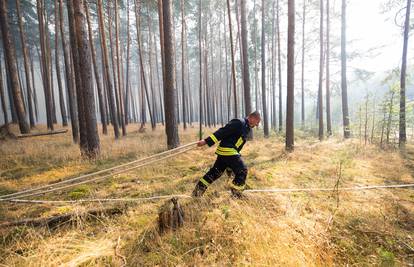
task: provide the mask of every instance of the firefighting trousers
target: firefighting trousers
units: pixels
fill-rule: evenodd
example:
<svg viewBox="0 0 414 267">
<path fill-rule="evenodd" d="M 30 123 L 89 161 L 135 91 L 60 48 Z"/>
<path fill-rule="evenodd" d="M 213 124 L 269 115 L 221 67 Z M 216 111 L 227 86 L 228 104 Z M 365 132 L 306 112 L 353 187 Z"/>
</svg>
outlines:
<svg viewBox="0 0 414 267">
<path fill-rule="evenodd" d="M 240 155 L 228 156 L 222 156 L 218 155 L 216 160 L 212 168 L 200 179 L 199 184 L 203 184 L 206 188 L 207 187 L 221 176 L 226 168 L 230 168 L 235 175 L 231 186 L 236 189 L 240 190 L 244 189 L 248 170 L 242 159 Z"/>
</svg>

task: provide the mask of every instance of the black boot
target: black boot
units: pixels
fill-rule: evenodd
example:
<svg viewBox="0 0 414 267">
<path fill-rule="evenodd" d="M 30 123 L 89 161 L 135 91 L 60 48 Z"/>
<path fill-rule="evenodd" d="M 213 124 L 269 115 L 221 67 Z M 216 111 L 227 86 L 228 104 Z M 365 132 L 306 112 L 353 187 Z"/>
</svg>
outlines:
<svg viewBox="0 0 414 267">
<path fill-rule="evenodd" d="M 205 185 L 200 182 L 198 182 L 192 193 L 192 197 L 201 197 L 203 195 L 207 188 Z"/>
<path fill-rule="evenodd" d="M 232 182 L 230 186 L 231 194 L 233 198 L 235 198 L 239 199 L 244 198 L 243 194 L 241 193 L 243 192 L 245 188 L 245 184 L 243 185 L 238 185 L 233 182 Z"/>
<path fill-rule="evenodd" d="M 233 198 L 239 199 L 243 198 L 243 196 L 242 191 L 232 188 L 231 189 L 231 194 Z"/>
</svg>

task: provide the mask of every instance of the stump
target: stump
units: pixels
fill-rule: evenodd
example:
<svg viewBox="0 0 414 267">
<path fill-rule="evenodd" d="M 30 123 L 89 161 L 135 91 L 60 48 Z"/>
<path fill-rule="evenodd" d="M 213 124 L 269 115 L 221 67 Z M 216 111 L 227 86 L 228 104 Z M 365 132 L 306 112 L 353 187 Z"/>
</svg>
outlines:
<svg viewBox="0 0 414 267">
<path fill-rule="evenodd" d="M 5 124 L 1 126 L 0 127 L 0 140 L 4 140 L 8 138 L 11 139 L 16 139 L 16 136 L 10 131 L 9 124 Z"/>
<path fill-rule="evenodd" d="M 175 230 L 183 226 L 184 220 L 184 212 L 181 207 L 179 203 L 177 198 L 174 197 L 162 206 L 159 212 L 158 219 L 158 230 L 160 234 L 162 234 L 166 232 L 171 230 Z"/>
</svg>

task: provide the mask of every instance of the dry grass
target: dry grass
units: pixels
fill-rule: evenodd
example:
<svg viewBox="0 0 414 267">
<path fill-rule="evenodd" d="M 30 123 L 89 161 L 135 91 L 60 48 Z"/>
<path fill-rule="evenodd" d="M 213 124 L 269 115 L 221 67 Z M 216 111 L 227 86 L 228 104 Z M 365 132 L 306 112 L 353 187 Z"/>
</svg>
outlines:
<svg viewBox="0 0 414 267">
<path fill-rule="evenodd" d="M 129 206 L 128 211 L 119 217 L 99 219 L 95 221 L 78 221 L 76 225 L 65 226 L 55 230 L 22 227 L 2 230 L 2 242 L 0 248 L 1 263 L 7 266 L 123 266 L 125 256 L 128 266 L 146 265 L 180 266 L 211 266 L 234 265 L 273 266 L 393 265 L 409 266 L 414 260 L 414 193 L 413 189 L 379 190 L 332 193 L 248 194 L 246 200 L 233 200 L 224 192 L 229 178 L 223 178 L 210 187 L 206 197 L 200 200 L 182 200 L 187 217 L 184 227 L 175 232 L 159 236 L 156 230 L 157 210 L 162 203 L 145 203 Z M 249 167 L 248 185 L 253 188 L 333 187 L 337 182 L 341 164 L 341 186 L 412 182 L 414 148 L 408 147 L 406 158 L 395 151 L 382 151 L 373 146 L 364 147 L 352 140 L 344 142 L 334 138 L 320 143 L 311 139 L 298 141 L 294 153 L 284 153 L 283 142 L 277 135 L 265 140 L 259 136 L 255 141 L 248 143 L 243 152 L 245 160 Z M 85 162 L 81 160 L 78 147 L 71 143 L 70 134 L 21 140 L 10 140 L 0 143 L 0 192 L 8 192 L 111 166 L 162 151 L 166 145 L 163 129 L 137 134 L 137 125 L 130 125 L 128 136 L 114 142 L 112 136 L 102 136 L 102 156 L 95 162 Z M 132 171 L 103 182 L 44 197 L 51 199 L 65 199 L 89 197 L 122 197 L 191 192 L 195 182 L 209 167 L 214 159 L 212 148 L 194 150 L 158 165 Z M 88 206 L 20 205 L 0 204 L 0 219 L 5 220 L 37 216 L 42 217 L 90 208 Z M 183 144 L 196 140 L 196 128 L 180 133 Z"/>
</svg>

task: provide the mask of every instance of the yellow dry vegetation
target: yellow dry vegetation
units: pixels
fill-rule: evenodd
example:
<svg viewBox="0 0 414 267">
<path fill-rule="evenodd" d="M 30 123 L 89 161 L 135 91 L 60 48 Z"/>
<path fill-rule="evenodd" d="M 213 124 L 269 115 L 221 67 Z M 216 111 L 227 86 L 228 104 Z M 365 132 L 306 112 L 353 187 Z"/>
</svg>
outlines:
<svg viewBox="0 0 414 267">
<path fill-rule="evenodd" d="M 211 186 L 204 198 L 179 200 L 186 214 L 184 227 L 160 236 L 157 231 L 157 211 L 165 201 L 159 201 L 129 204 L 123 215 L 86 220 L 81 217 L 70 224 L 54 229 L 23 227 L 1 229 L 0 264 L 7 266 L 124 266 L 210 266 L 333 266 L 356 265 L 408 266 L 414 262 L 414 189 L 381 189 L 362 191 L 271 193 L 245 193 L 246 199 L 234 200 L 226 191 L 230 178 L 224 176 Z M 243 156 L 249 168 L 248 183 L 249 188 L 334 188 L 335 184 L 344 187 L 384 184 L 413 183 L 414 159 L 414 148 L 409 144 L 404 155 L 395 150 L 381 150 L 372 145 L 365 146 L 357 140 L 344 140 L 334 137 L 322 142 L 310 138 L 297 140 L 294 152 L 285 153 L 283 139 L 275 134 L 266 140 L 257 132 L 254 141 L 248 143 L 243 151 Z M 114 142 L 113 135 L 101 136 L 102 154 L 96 161 L 89 162 L 81 160 L 78 146 L 71 143 L 71 134 L 18 140 L 0 141 L 0 194 L 51 182 L 116 165 L 163 151 L 166 145 L 164 130 L 160 125 L 154 132 L 147 128 L 146 133 L 138 133 L 138 125 L 128 125 L 128 136 Z M 137 197 L 170 194 L 189 194 L 197 180 L 208 170 L 214 159 L 214 148 L 198 148 L 169 160 L 116 176 L 104 181 L 40 197 L 44 199 L 101 198 L 110 197 Z M 0 221 L 9 221 L 30 217 L 43 217 L 70 212 L 78 213 L 91 208 L 105 207 L 110 204 L 46 205 L 1 204 L 0 206 Z M 179 131 L 182 145 L 197 140 L 197 127 Z M 214 129 L 204 129 L 206 135 Z"/>
</svg>

